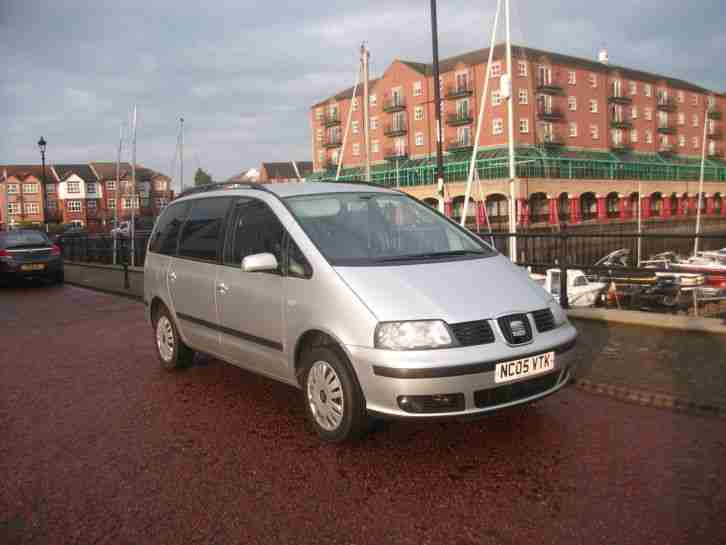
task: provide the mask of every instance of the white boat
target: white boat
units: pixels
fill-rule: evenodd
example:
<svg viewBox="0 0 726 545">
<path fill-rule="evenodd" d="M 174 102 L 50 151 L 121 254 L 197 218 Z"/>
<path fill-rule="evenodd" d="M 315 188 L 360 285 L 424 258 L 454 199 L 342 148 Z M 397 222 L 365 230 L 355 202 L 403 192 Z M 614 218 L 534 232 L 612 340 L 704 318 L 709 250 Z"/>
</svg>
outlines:
<svg viewBox="0 0 726 545">
<path fill-rule="evenodd" d="M 608 283 L 590 281 L 582 270 L 575 269 L 567 270 L 567 292 L 569 305 L 572 307 L 591 307 L 595 305 L 608 287 Z M 546 275 L 536 274 L 530 274 L 530 277 L 538 283 L 547 291 L 559 302 L 560 294 L 560 285 L 561 271 L 558 269 L 548 269 Z"/>
</svg>

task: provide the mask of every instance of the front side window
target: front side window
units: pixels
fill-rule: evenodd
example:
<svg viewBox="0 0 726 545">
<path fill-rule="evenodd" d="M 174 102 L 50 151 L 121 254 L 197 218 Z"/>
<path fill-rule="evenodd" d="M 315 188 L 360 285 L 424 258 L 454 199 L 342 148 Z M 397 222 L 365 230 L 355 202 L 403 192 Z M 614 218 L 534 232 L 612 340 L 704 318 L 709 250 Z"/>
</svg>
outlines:
<svg viewBox="0 0 726 545">
<path fill-rule="evenodd" d="M 216 262 L 220 236 L 230 202 L 229 196 L 221 198 L 213 198 L 201 199 L 193 201 L 190 211 L 180 233 L 178 256 Z"/>
<path fill-rule="evenodd" d="M 452 223 L 422 203 L 405 195 L 382 193 L 335 193 L 322 195 L 289 197 L 284 200 L 300 225 L 330 263 L 335 266 L 366 266 L 398 263 L 480 258 L 493 256 L 495 252 L 467 231 Z"/>
<path fill-rule="evenodd" d="M 187 201 L 169 206 L 160 217 L 151 238 L 149 249 L 152 252 L 168 255 L 176 255 L 177 247 L 177 241 L 180 229 L 186 217 L 189 207 L 189 201 Z"/>
<path fill-rule="evenodd" d="M 233 211 L 224 251 L 224 263 L 236 267 L 240 267 L 244 257 L 261 253 L 272 253 L 282 267 L 283 227 L 274 212 L 263 201 L 248 199 L 237 203 Z M 282 270 L 278 268 L 278 273 Z"/>
</svg>

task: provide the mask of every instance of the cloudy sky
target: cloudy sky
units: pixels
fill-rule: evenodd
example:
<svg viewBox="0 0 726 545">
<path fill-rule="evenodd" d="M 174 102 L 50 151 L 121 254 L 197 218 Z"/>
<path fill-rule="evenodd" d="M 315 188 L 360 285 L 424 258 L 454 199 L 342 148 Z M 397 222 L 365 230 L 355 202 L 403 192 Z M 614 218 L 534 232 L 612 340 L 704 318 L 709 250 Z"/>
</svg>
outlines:
<svg viewBox="0 0 726 545">
<path fill-rule="evenodd" d="M 209 0 L 197 3 L 174 0 L 61 0 L 0 0 L 0 50 L 3 58 L 0 85 L 0 163 L 38 162 L 37 140 L 42 134 L 48 142 L 48 159 L 52 162 L 79 162 L 115 159 L 120 124 L 127 122 L 134 103 L 139 107 L 137 162 L 173 175 L 179 116 L 185 117 L 185 168 L 187 181 L 199 165 L 220 181 L 262 161 L 310 159 L 309 105 L 353 83 L 360 41 L 367 40 L 372 53 L 372 76 L 380 74 L 394 57 L 431 62 L 429 0 L 306 1 Z M 513 41 L 527 45 L 592 58 L 603 45 L 609 49 L 611 62 L 683 78 L 715 90 L 726 91 L 726 3 L 722 0 L 675 1 L 671 0 L 547 0 L 513 0 Z M 441 56 L 447 56 L 487 46 L 496 0 L 438 0 Z"/>
</svg>

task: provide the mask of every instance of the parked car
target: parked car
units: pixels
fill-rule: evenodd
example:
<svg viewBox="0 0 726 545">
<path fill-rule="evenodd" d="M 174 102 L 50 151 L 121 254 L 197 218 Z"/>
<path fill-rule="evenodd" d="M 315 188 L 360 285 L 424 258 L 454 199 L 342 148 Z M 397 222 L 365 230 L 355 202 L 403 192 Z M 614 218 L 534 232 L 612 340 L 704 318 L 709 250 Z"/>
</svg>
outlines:
<svg viewBox="0 0 726 545">
<path fill-rule="evenodd" d="M 61 284 L 64 280 L 63 260 L 60 248 L 51 242 L 44 232 L 33 230 L 14 230 L 16 231 L 0 232 L 0 277 L 6 280 L 17 278 L 39 277 Z"/>
<path fill-rule="evenodd" d="M 60 231 L 55 233 L 50 236 L 51 242 L 58 244 L 62 243 L 62 238 L 69 236 L 73 236 L 86 235 L 87 231 L 85 227 L 73 224 L 66 224 L 61 227 Z"/>
<path fill-rule="evenodd" d="M 301 389 L 307 418 L 322 439 L 336 442 L 362 435 L 370 417 L 416 419 L 471 417 L 542 398 L 568 385 L 576 367 L 572 350 L 577 333 L 556 301 L 522 271 L 480 239 L 411 196 L 391 190 L 361 184 L 295 183 L 289 184 L 234 186 L 216 185 L 189 191 L 165 208 L 151 236 L 145 264 L 144 297 L 161 364 L 169 370 L 189 365 L 195 352 L 202 352 Z"/>
</svg>

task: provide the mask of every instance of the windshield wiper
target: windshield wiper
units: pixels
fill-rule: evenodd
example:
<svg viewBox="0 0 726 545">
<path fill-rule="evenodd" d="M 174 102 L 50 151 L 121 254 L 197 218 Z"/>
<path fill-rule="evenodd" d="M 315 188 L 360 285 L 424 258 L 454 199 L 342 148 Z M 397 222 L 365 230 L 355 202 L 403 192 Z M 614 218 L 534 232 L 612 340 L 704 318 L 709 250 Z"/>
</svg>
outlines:
<svg viewBox="0 0 726 545">
<path fill-rule="evenodd" d="M 456 251 L 437 252 L 418 254 L 403 255 L 378 258 L 374 261 L 383 262 L 407 261 L 416 260 L 423 260 L 444 258 L 449 257 L 470 256 L 482 256 L 487 255 L 483 252 L 470 250 L 454 250 Z"/>
</svg>

